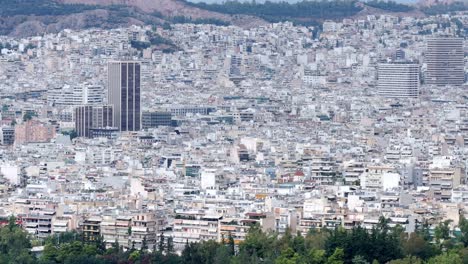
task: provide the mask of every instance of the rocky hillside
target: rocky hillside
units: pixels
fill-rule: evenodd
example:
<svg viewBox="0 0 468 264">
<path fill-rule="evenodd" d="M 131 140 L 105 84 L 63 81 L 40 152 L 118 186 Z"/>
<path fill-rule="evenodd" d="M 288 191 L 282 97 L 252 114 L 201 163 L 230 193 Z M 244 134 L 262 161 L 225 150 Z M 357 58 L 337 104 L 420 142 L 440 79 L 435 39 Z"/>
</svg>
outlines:
<svg viewBox="0 0 468 264">
<path fill-rule="evenodd" d="M 181 1 L 175 0 L 160 0 L 156 1 L 150 0 L 0 0 L 0 35 L 8 35 L 20 37 L 57 32 L 66 28 L 75 29 L 81 29 L 94 27 L 111 28 L 136 24 L 146 24 L 161 25 L 166 22 L 172 23 L 173 19 L 190 18 L 184 20 L 197 22 L 210 21 L 219 21 L 224 23 L 248 27 L 266 23 L 261 19 L 251 16 L 233 16 L 205 10 L 190 6 Z"/>
<path fill-rule="evenodd" d="M 219 13 L 204 10 L 186 5 L 184 2 L 175 0 L 57 0 L 60 2 L 66 4 L 77 4 L 98 5 L 103 6 L 120 5 L 124 5 L 138 8 L 140 10 L 147 13 L 158 12 L 164 16 L 170 17 L 171 16 L 181 16 L 192 17 L 193 19 L 202 18 L 214 18 L 226 20 L 230 20 L 230 17 Z"/>
<path fill-rule="evenodd" d="M 161 25 L 166 22 L 172 23 L 173 18 L 191 18 L 185 20 L 194 22 L 213 21 L 218 21 L 241 26 L 249 27 L 266 23 L 261 19 L 251 16 L 231 16 L 201 9 L 187 5 L 183 1 L 173 0 L 161 0 L 157 1 L 149 0 L 0 0 L 0 35 L 8 35 L 20 37 L 58 32 L 66 28 L 75 29 L 81 29 L 94 27 L 111 28 L 136 24 L 146 24 Z"/>
<path fill-rule="evenodd" d="M 363 3 L 357 0 L 343 1 L 313 1 L 290 4 L 283 2 L 267 2 L 262 4 L 250 2 L 237 2 L 229 1 L 223 4 L 215 4 L 191 3 L 184 0 L 0 0 L 0 35 L 25 36 L 37 35 L 56 32 L 66 28 L 75 29 L 83 29 L 92 27 L 109 28 L 139 24 L 161 25 L 165 23 L 207 23 L 223 25 L 232 24 L 247 28 L 264 24 L 268 22 L 289 21 L 305 25 L 316 25 L 320 22 L 327 19 L 335 19 L 339 20 L 345 17 L 353 17 L 371 14 L 378 14 L 391 13 L 402 16 L 424 16 L 423 12 L 430 15 L 438 13 L 463 9 L 466 5 L 461 3 L 432 7 L 410 7 L 398 4 L 374 0 Z"/>
</svg>

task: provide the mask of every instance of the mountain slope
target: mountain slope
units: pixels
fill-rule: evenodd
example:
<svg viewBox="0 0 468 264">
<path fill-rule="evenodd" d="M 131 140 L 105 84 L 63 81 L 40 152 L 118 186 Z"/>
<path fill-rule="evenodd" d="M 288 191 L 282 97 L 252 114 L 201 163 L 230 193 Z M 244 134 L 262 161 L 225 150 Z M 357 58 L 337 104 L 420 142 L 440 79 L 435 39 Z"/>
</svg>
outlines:
<svg viewBox="0 0 468 264">
<path fill-rule="evenodd" d="M 374 0 L 365 3 L 358 0 L 337 0 L 321 1 L 305 0 L 297 3 L 273 2 L 258 3 L 247 1 L 230 1 L 220 4 L 193 3 L 186 0 L 0 0 L 0 35 L 27 36 L 57 32 L 66 28 L 78 30 L 93 27 L 97 27 L 106 29 L 137 24 L 161 25 L 166 22 L 183 23 L 191 22 L 200 23 L 231 24 L 247 28 L 264 24 L 270 22 L 291 21 L 298 24 L 314 26 L 327 19 L 340 20 L 347 17 L 360 17 L 371 14 L 390 14 L 398 16 L 409 16 L 418 17 L 468 9 L 468 5 L 461 3 L 457 3 L 427 7 L 411 7 L 399 4 Z M 453 0 L 440 0 L 444 1 L 455 1 Z"/>
<path fill-rule="evenodd" d="M 57 0 L 61 3 L 68 4 L 75 4 L 98 5 L 102 6 L 119 5 L 123 5 L 128 6 L 135 7 L 142 11 L 146 13 L 158 12 L 164 16 L 170 17 L 171 16 L 182 16 L 191 17 L 195 19 L 200 18 L 214 18 L 226 20 L 230 20 L 230 17 L 225 15 L 189 6 L 184 3 L 180 1 L 174 0 Z"/>
<path fill-rule="evenodd" d="M 264 20 L 254 16 L 238 15 L 233 16 L 210 11 L 191 6 L 182 1 L 174 0 L 0 0 L 0 35 L 10 35 L 19 37 L 58 32 L 66 28 L 75 29 L 81 29 L 93 27 L 98 27 L 106 29 L 135 24 L 152 24 L 161 25 L 166 22 L 170 22 L 175 18 L 191 18 L 186 21 L 195 21 L 199 19 L 211 19 L 215 21 L 224 21 L 228 23 L 244 27 L 250 27 L 265 24 Z"/>
</svg>

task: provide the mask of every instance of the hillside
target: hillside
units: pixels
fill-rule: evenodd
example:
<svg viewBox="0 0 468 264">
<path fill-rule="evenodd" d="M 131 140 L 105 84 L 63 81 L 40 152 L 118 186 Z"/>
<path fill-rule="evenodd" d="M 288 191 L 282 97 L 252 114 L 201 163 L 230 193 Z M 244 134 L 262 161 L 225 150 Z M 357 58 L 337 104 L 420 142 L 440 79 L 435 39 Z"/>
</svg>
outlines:
<svg viewBox="0 0 468 264">
<path fill-rule="evenodd" d="M 208 23 L 222 25 L 231 24 L 247 28 L 264 24 L 268 22 L 291 21 L 297 24 L 308 25 L 317 25 L 324 20 L 331 19 L 339 20 L 348 17 L 356 17 L 371 14 L 383 14 L 390 13 L 400 16 L 422 16 L 461 10 L 467 10 L 467 4 L 456 2 L 449 4 L 438 4 L 430 6 L 411 6 L 375 0 L 365 3 L 354 0 L 306 1 L 296 3 L 276 2 L 268 2 L 262 3 L 229 1 L 219 4 L 192 3 L 185 0 L 0 0 L 0 35 L 27 36 L 57 32 L 65 28 L 76 29 L 83 29 L 92 27 L 109 28 L 139 24 L 161 25 L 165 23 Z"/>
<path fill-rule="evenodd" d="M 162 0 L 156 1 L 148 0 L 38 0 L 0 0 L 0 35 L 9 35 L 21 37 L 56 32 L 66 28 L 75 29 L 83 29 L 92 27 L 111 28 L 136 24 L 146 24 L 161 25 L 166 22 L 173 22 L 174 18 L 179 21 L 183 18 L 191 18 L 182 20 L 188 22 L 214 22 L 219 21 L 240 26 L 249 27 L 266 23 L 261 19 L 251 16 L 233 16 L 200 9 L 187 5 L 183 1 L 171 0 Z"/>
<path fill-rule="evenodd" d="M 142 12 L 148 14 L 153 14 L 157 16 L 161 16 L 165 19 L 171 22 L 171 18 L 178 17 L 184 17 L 189 18 L 192 20 L 202 20 L 211 19 L 224 21 L 231 24 L 247 28 L 258 25 L 265 24 L 264 20 L 254 16 L 244 15 L 233 16 L 203 9 L 190 5 L 183 1 L 179 0 L 57 0 L 64 4 L 80 4 L 106 6 L 120 5 L 133 7 Z"/>
</svg>

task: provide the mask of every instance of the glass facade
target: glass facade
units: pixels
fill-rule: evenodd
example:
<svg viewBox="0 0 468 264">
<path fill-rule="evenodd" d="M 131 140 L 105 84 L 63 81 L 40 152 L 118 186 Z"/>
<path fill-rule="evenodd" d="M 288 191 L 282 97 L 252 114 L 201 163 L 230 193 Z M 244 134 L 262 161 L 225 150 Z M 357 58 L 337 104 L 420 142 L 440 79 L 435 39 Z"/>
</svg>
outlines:
<svg viewBox="0 0 468 264">
<path fill-rule="evenodd" d="M 137 131 L 141 129 L 141 111 L 140 72 L 141 65 L 137 62 L 111 62 L 109 65 L 109 103 L 114 106 L 114 124 L 122 131 Z"/>
</svg>

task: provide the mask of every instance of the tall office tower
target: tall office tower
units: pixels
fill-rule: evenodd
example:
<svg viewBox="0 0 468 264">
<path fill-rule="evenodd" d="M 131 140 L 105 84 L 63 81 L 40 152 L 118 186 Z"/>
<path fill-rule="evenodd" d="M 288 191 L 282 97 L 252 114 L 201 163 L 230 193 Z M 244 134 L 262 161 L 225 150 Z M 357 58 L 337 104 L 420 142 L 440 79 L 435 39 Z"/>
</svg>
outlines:
<svg viewBox="0 0 468 264">
<path fill-rule="evenodd" d="M 414 63 L 406 62 L 394 62 L 392 63 L 380 63 L 378 66 L 378 91 L 379 95 L 386 97 L 395 98 L 413 98 L 418 97 L 419 91 L 419 65 Z"/>
<path fill-rule="evenodd" d="M 113 126 L 113 111 L 112 106 L 108 105 L 97 106 L 86 105 L 82 106 L 75 107 L 75 129 L 79 137 L 91 137 L 90 130 L 94 128 L 107 128 Z"/>
<path fill-rule="evenodd" d="M 113 121 L 113 107 L 110 105 L 100 105 L 98 106 L 93 106 L 92 115 L 92 124 L 93 128 L 105 128 L 112 127 L 114 126 Z"/>
<path fill-rule="evenodd" d="M 76 130 L 78 136 L 81 137 L 89 137 L 89 129 L 92 128 L 92 109 L 93 107 L 89 105 L 85 105 L 87 106 L 80 106 L 75 108 L 75 132 Z"/>
<path fill-rule="evenodd" d="M 141 100 L 140 93 L 140 70 L 141 66 L 139 62 L 121 61 L 117 62 L 110 62 L 108 65 L 108 103 L 113 105 L 113 124 L 121 131 L 138 131 L 141 127 L 141 108 L 140 104 Z"/>
<path fill-rule="evenodd" d="M 426 60 L 427 66 L 426 83 L 431 85 L 444 86 L 448 85 L 459 86 L 464 83 L 464 59 L 463 38 L 447 37 L 429 37 L 427 41 Z"/>
</svg>

